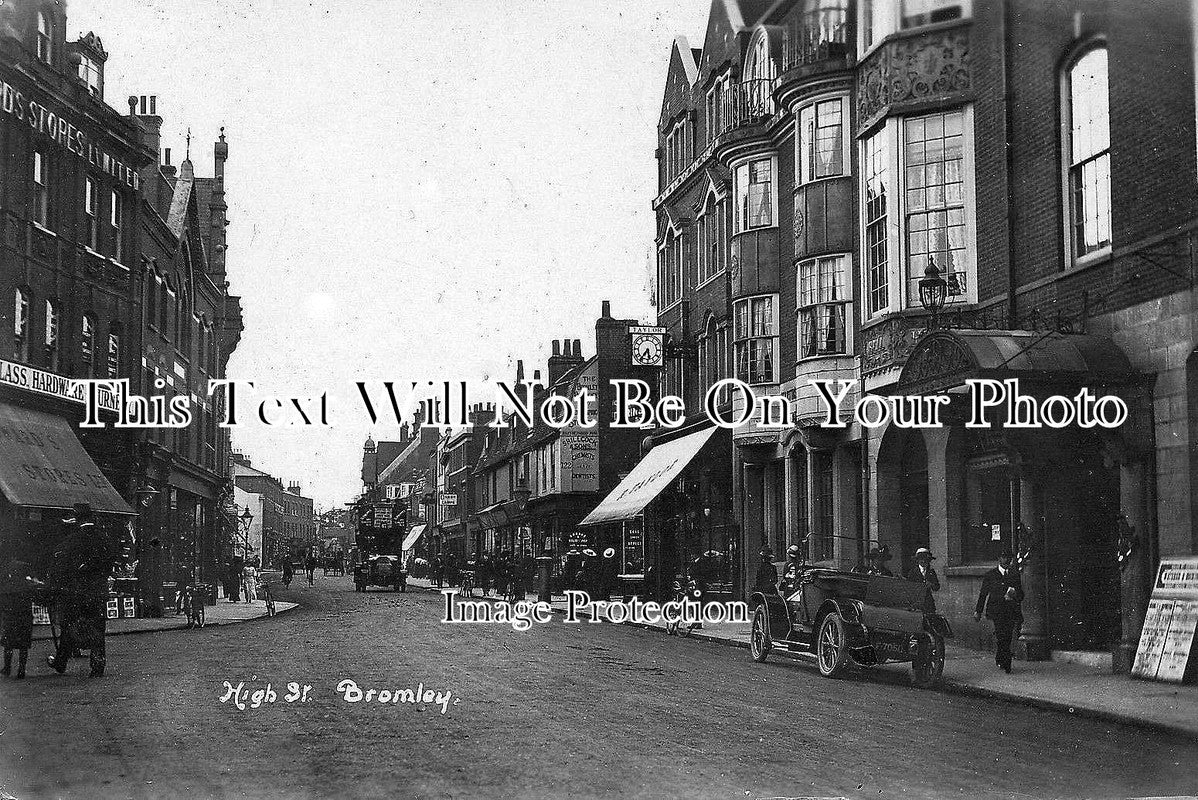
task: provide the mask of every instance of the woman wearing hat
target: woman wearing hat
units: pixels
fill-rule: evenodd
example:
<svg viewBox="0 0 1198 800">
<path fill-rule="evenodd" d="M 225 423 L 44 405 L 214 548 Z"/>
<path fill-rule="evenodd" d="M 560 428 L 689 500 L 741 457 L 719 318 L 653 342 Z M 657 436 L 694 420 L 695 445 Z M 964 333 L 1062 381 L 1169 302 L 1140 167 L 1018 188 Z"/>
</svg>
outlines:
<svg viewBox="0 0 1198 800">
<path fill-rule="evenodd" d="M 938 591 L 940 587 L 939 579 L 931 563 L 936 558 L 927 547 L 920 547 L 915 551 L 914 558 L 915 564 L 906 576 L 908 580 L 925 583 L 933 591 Z"/>
</svg>

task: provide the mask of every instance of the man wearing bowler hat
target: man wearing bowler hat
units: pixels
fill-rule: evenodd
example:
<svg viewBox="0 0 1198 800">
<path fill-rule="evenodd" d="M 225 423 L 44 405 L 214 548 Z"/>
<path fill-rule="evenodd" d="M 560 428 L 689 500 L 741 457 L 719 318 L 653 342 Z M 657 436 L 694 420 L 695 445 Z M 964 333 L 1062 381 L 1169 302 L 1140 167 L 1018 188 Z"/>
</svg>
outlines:
<svg viewBox="0 0 1198 800">
<path fill-rule="evenodd" d="M 1004 548 L 999 557 L 998 565 L 984 576 L 975 610 L 975 619 L 980 620 L 983 613 L 993 622 L 996 642 L 996 664 L 1007 673 L 1012 672 L 1012 641 L 1017 622 L 1021 618 L 1020 605 L 1025 596 L 1019 573 L 1014 567 L 1012 553 Z"/>
<path fill-rule="evenodd" d="M 46 661 L 59 674 L 64 673 L 73 651 L 85 649 L 89 650 L 90 676 L 95 677 L 103 676 L 106 663 L 105 637 L 106 631 L 106 601 L 108 594 L 108 580 L 116 559 L 112 545 L 105 533 L 94 524 L 91 507 L 87 504 L 76 504 L 73 517 L 63 520 L 69 531 L 54 556 L 54 584 L 58 593 L 57 606 L 62 631 L 56 654 Z"/>
<path fill-rule="evenodd" d="M 940 587 L 939 579 L 931 563 L 936 558 L 927 547 L 919 547 L 914 554 L 915 564 L 906 576 L 909 581 L 921 582 L 927 585 L 931 591 L 938 591 Z"/>
</svg>

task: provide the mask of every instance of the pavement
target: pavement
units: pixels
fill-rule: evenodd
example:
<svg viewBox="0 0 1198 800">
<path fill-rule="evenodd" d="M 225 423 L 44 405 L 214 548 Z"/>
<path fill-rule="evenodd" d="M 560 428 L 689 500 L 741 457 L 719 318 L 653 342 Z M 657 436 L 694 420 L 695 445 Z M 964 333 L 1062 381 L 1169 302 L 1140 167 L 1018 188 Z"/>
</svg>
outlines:
<svg viewBox="0 0 1198 800">
<path fill-rule="evenodd" d="M 1184 685 L 1135 679 L 1098 668 L 1063 661 L 1015 662 L 1012 674 L 1006 674 L 995 666 L 992 653 L 950 644 L 947 648 L 942 690 L 952 693 L 990 697 L 1092 718 L 1198 738 L 1198 685 Z M 750 625 L 741 623 L 710 626 L 691 632 L 691 638 L 743 648 L 749 648 Z M 907 664 L 879 666 L 878 671 L 899 674 L 910 671 Z M 438 592 L 428 579 L 409 579 L 409 585 Z M 566 613 L 565 597 L 555 596 L 552 604 L 556 613 Z M 786 653 L 775 649 L 770 657 L 806 659 L 802 655 Z M 664 632 L 664 624 L 654 625 L 623 623 Z"/>
<path fill-rule="evenodd" d="M 430 591 L 354 593 L 350 578 L 317 578 L 316 586 L 299 585 L 276 594 L 300 606 L 274 618 L 216 628 L 111 638 L 105 677 L 88 679 L 86 663 L 73 663 L 64 676 L 40 667 L 22 681 L 0 679 L 0 797 L 105 800 L 109 798 L 497 798 L 523 800 L 797 798 L 1008 800 L 1030 798 L 1133 798 L 1191 794 L 1198 783 L 1198 740 L 981 697 L 916 689 L 902 672 L 849 673 L 841 680 L 824 680 L 812 664 L 787 658 L 754 664 L 743 650 L 701 638 L 683 639 L 624 625 L 565 624 L 561 614 L 521 632 L 509 624 L 444 624 L 445 601 Z"/>
<path fill-rule="evenodd" d="M 216 604 L 205 607 L 205 626 L 218 626 L 246 622 L 268 616 L 265 601 L 259 600 L 252 603 L 241 602 L 235 603 L 222 598 Z M 111 619 L 107 621 L 106 632 L 107 636 L 186 629 L 186 617 L 169 610 L 162 618 L 125 618 Z M 49 625 L 34 625 L 34 640 L 48 640 L 52 638 Z M 295 608 L 298 604 L 275 600 L 276 614 L 285 612 Z"/>
</svg>

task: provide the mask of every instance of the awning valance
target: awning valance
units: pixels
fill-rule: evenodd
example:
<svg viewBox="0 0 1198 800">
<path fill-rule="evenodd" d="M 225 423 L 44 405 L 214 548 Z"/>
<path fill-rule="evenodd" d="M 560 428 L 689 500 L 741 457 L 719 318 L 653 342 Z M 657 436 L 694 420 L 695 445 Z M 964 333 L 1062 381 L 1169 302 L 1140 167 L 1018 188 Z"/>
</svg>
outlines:
<svg viewBox="0 0 1198 800">
<path fill-rule="evenodd" d="M 1097 335 L 1024 331 L 944 330 L 926 335 L 912 350 L 897 382 L 886 392 L 900 394 L 928 394 L 963 385 L 965 380 L 976 378 L 1018 378 L 1034 381 L 1095 384 L 1123 382 L 1133 378 L 1135 374 L 1126 355 L 1112 340 Z"/>
<path fill-rule="evenodd" d="M 405 551 L 413 548 L 426 528 L 425 524 L 421 524 L 413 527 L 403 541 L 401 549 Z"/>
<path fill-rule="evenodd" d="M 715 426 L 655 446 L 618 485 L 580 524 L 586 526 L 629 519 L 640 513 L 689 464 L 715 432 Z"/>
<path fill-rule="evenodd" d="M 0 403 L 0 491 L 13 505 L 33 508 L 70 509 L 77 504 L 86 503 L 96 512 L 126 514 L 134 513 L 87 453 L 66 420 L 50 414 Z"/>
</svg>

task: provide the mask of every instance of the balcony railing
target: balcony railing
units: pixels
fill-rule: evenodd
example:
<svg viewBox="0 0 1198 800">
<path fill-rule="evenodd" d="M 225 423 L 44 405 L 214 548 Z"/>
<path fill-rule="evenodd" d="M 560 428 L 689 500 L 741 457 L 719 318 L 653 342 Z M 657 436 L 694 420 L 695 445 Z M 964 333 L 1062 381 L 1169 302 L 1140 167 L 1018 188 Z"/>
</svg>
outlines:
<svg viewBox="0 0 1198 800">
<path fill-rule="evenodd" d="M 723 96 L 721 125 L 717 127 L 716 135 L 763 122 L 773 115 L 776 109 L 772 96 L 774 80 L 765 78 L 747 80 L 737 84 L 733 84 Z"/>
<path fill-rule="evenodd" d="M 786 30 L 784 42 L 784 71 L 831 59 L 843 58 L 847 53 L 849 11 L 847 6 L 821 8 L 801 15 L 793 20 Z"/>
</svg>

